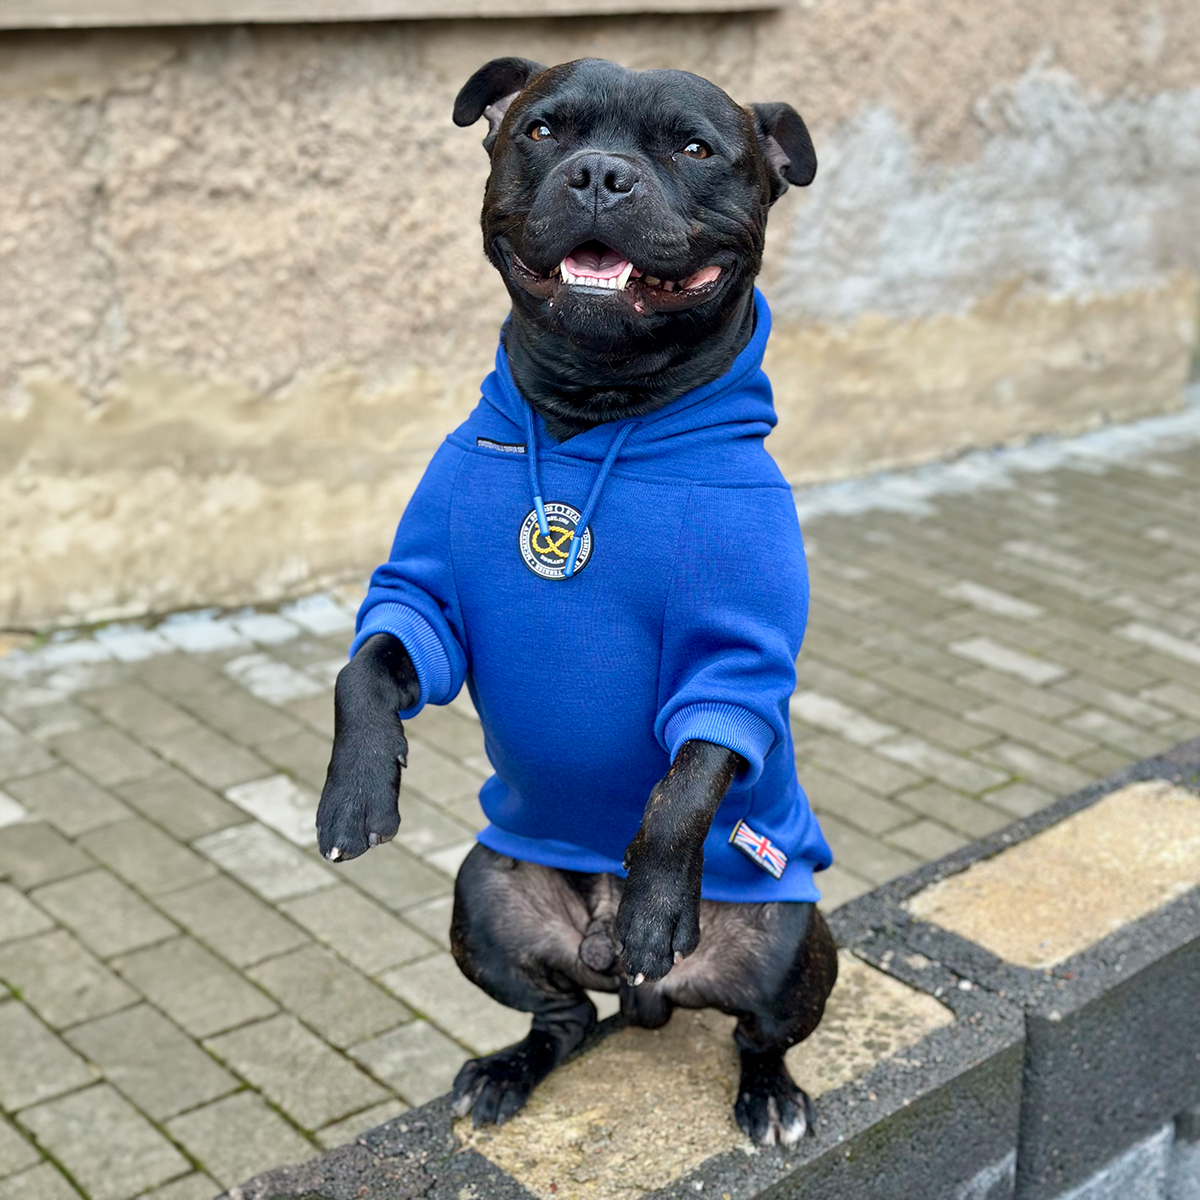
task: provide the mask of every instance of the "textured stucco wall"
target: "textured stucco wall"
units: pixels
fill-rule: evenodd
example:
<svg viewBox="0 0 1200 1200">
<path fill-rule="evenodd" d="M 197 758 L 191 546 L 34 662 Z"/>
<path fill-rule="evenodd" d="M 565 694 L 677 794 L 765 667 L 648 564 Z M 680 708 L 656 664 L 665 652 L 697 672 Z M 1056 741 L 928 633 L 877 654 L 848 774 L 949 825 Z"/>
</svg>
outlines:
<svg viewBox="0 0 1200 1200">
<path fill-rule="evenodd" d="M 769 444 L 791 479 L 815 479 L 1175 406 L 1196 336 L 1200 248 L 1200 11 L 1188 2 L 1023 0 L 986 12 L 970 0 L 808 0 L 775 14 L 0 35 L 0 624 L 23 626 L 204 603 L 266 600 L 367 569 L 384 554 L 397 516 L 437 441 L 472 406 L 507 299 L 481 254 L 476 216 L 487 165 L 478 130 L 458 131 L 448 120 L 454 92 L 492 54 L 519 53 L 550 62 L 597 54 L 637 67 L 676 65 L 708 75 L 741 100 L 790 100 L 810 121 L 822 166 L 812 189 L 789 193 L 774 210 L 764 285 L 777 313 L 770 363 L 782 423 Z"/>
</svg>

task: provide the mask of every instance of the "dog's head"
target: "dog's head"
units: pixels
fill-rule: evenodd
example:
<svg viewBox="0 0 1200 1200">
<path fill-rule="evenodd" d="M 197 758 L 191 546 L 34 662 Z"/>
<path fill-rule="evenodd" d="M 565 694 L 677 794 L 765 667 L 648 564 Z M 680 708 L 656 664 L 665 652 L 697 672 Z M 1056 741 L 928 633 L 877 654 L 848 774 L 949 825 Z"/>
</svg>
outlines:
<svg viewBox="0 0 1200 1200">
<path fill-rule="evenodd" d="M 492 159 L 482 217 L 485 252 L 504 278 L 518 316 L 592 346 L 649 344 L 686 333 L 689 341 L 724 323 L 748 293 L 761 264 L 768 208 L 792 184 L 806 186 L 815 175 L 816 157 L 802 118 L 786 103 L 740 106 L 716 85 L 696 75 L 676 70 L 631 71 L 605 60 L 581 60 L 549 68 L 521 58 L 501 58 L 483 65 L 462 88 L 454 105 L 454 122 L 465 127 L 485 116 L 490 127 L 483 143 Z"/>
</svg>

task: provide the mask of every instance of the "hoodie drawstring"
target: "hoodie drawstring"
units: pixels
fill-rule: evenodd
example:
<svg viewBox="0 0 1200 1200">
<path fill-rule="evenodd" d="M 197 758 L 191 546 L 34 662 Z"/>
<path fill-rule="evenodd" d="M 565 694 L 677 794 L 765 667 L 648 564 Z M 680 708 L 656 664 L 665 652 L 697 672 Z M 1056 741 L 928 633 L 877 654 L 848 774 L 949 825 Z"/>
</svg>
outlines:
<svg viewBox="0 0 1200 1200">
<path fill-rule="evenodd" d="M 573 576 L 582 540 L 600 498 L 604 485 L 623 444 L 640 422 L 630 421 L 622 426 L 615 436 L 603 461 L 571 539 L 567 562 L 564 569 L 564 578 Z M 541 486 L 534 409 L 526 402 L 525 409 L 528 448 L 527 455 L 534 506 L 541 536 L 548 539 L 550 531 L 545 514 Z"/>
</svg>

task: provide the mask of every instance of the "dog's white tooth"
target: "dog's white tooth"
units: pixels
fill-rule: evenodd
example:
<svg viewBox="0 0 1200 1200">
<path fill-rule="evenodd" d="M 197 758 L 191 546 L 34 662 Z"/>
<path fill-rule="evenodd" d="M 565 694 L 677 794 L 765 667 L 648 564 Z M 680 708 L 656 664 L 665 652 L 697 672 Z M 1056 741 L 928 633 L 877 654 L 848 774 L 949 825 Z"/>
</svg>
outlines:
<svg viewBox="0 0 1200 1200">
<path fill-rule="evenodd" d="M 570 282 L 570 273 L 566 265 L 565 258 L 559 266 L 560 275 L 564 282 Z"/>
<path fill-rule="evenodd" d="M 616 290 L 625 290 L 633 270 L 632 263 L 627 262 L 625 267 L 615 281 Z"/>
</svg>

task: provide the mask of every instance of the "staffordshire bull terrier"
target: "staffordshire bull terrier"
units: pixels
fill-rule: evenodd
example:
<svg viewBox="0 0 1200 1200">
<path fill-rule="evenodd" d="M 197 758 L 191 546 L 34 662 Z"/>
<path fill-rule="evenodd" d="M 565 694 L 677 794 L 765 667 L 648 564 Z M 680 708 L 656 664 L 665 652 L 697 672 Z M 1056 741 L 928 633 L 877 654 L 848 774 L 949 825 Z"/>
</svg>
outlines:
<svg viewBox="0 0 1200 1200">
<path fill-rule="evenodd" d="M 519 1110 L 537 1083 L 579 1046 L 597 1019 L 586 989 L 616 992 L 629 1022 L 658 1027 L 676 1007 L 714 1007 L 735 1016 L 741 1074 L 734 1116 L 744 1132 L 760 1144 L 792 1144 L 812 1125 L 811 1103 L 786 1070 L 784 1052 L 816 1029 L 837 974 L 836 948 L 817 908 L 813 877 L 832 857 L 797 781 L 787 711 L 809 600 L 803 550 L 791 491 L 762 444 L 776 418 L 761 362 L 771 316 L 756 288 L 769 207 L 792 185 L 808 185 L 817 164 L 803 120 L 787 103 L 740 106 L 713 83 L 679 70 L 632 71 L 595 59 L 549 67 L 508 57 L 483 65 L 460 90 L 452 116 L 461 127 L 486 117 L 490 164 L 482 215 L 484 251 L 505 282 L 513 304 L 479 407 L 437 452 L 401 520 L 389 561 L 375 572 L 336 691 L 335 743 L 317 817 L 321 853 L 337 863 L 395 836 L 401 771 L 408 764 L 403 720 L 469 687 L 495 772 L 479 795 L 489 823 L 458 874 L 450 942 L 463 973 L 499 1002 L 533 1015 L 530 1034 L 516 1045 L 465 1064 L 454 1083 L 455 1112 L 498 1124 Z"/>
</svg>

